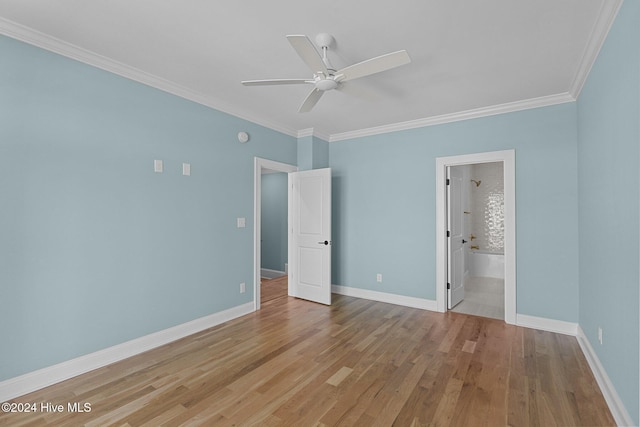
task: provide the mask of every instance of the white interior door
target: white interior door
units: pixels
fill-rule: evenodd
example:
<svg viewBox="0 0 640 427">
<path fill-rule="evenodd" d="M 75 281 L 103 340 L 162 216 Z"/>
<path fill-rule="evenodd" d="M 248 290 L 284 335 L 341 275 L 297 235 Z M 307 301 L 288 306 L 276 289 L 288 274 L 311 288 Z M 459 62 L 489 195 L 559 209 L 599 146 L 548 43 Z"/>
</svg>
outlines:
<svg viewBox="0 0 640 427">
<path fill-rule="evenodd" d="M 464 238 L 463 234 L 464 228 L 464 218 L 462 194 L 463 174 L 461 168 L 451 167 L 447 167 L 447 182 L 448 242 L 448 270 L 447 274 L 448 300 L 448 309 L 452 308 L 464 299 Z"/>
<path fill-rule="evenodd" d="M 289 173 L 289 274 L 289 295 L 324 304 L 331 305 L 331 170 L 328 168 Z"/>
</svg>

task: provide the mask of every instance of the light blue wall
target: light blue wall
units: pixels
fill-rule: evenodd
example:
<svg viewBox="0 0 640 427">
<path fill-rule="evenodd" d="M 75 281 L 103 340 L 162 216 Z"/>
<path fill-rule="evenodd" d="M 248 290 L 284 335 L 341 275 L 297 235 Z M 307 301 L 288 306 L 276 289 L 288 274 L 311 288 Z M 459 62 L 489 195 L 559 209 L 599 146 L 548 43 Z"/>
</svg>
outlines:
<svg viewBox="0 0 640 427">
<path fill-rule="evenodd" d="M 329 144 L 328 142 L 316 137 L 313 137 L 313 147 L 312 151 L 313 155 L 313 169 L 325 168 L 329 167 Z"/>
<path fill-rule="evenodd" d="M 298 158 L 297 156 L 299 170 L 309 170 L 329 167 L 329 144 L 328 142 L 314 136 L 298 137 Z"/>
<path fill-rule="evenodd" d="M 0 323 L 3 327 L 0 357 L 0 381 L 251 301 L 251 285 L 246 294 L 239 294 L 239 282 L 253 283 L 253 157 L 257 156 L 294 164 L 297 157 L 296 139 L 57 55 L 4 37 L 0 37 L 0 282 Z M 252 134 L 249 144 L 238 144 L 236 135 L 241 129 Z M 164 174 L 153 173 L 153 159 L 164 159 Z M 192 176 L 181 176 L 181 162 L 191 162 Z M 236 229 L 236 217 L 247 217 L 247 228 Z"/>
<path fill-rule="evenodd" d="M 578 101 L 578 125 L 580 260 L 579 272 L 580 284 L 580 324 L 636 425 L 640 424 L 639 394 L 640 338 L 640 276 L 639 272 L 640 214 L 639 204 L 640 180 L 640 1 L 625 1 L 608 36 Z M 597 327 L 603 327 L 603 346 L 598 343 Z"/>
<path fill-rule="evenodd" d="M 517 313 L 572 322 L 578 321 L 577 162 L 576 104 L 571 103 L 501 115 L 343 141 L 330 144 L 330 165 L 333 170 L 333 284 L 436 300 L 435 269 L 435 163 L 437 157 L 510 149 L 516 149 L 517 271 Z M 383 273 L 383 284 L 376 283 L 376 273 Z"/>
<path fill-rule="evenodd" d="M 285 263 L 287 263 L 288 236 L 287 231 L 288 209 L 288 175 L 285 173 L 262 174 L 261 211 L 261 267 L 268 269 L 279 271 L 285 271 Z"/>
</svg>

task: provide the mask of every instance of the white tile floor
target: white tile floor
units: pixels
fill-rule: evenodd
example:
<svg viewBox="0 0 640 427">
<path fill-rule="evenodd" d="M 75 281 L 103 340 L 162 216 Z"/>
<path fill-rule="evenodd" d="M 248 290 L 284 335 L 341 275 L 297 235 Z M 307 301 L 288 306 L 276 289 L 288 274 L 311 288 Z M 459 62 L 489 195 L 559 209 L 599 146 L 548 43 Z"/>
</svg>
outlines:
<svg viewBox="0 0 640 427">
<path fill-rule="evenodd" d="M 454 307 L 451 311 L 468 314 L 499 319 L 504 319 L 504 279 L 477 277 L 469 277 L 465 283 L 465 296 L 464 300 Z"/>
</svg>

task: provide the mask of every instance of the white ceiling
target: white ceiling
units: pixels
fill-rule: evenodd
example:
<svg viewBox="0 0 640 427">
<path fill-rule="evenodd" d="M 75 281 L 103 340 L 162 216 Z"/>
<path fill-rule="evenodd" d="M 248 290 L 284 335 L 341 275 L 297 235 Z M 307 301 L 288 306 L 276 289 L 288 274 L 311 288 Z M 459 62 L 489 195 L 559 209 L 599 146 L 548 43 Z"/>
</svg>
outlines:
<svg viewBox="0 0 640 427">
<path fill-rule="evenodd" d="M 576 98 L 621 2 L 617 0 L 399 0 L 392 1 L 370 0 L 333 1 L 266 0 L 0 0 L 0 32 L 152 85 L 292 135 L 313 133 L 330 141 L 361 134 L 570 101 Z M 311 73 L 284 37 L 289 34 L 308 34 L 312 41 L 317 33 L 330 32 L 338 42 L 329 55 L 336 68 L 405 48 L 413 59 L 411 64 L 348 83 L 362 94 L 354 95 L 336 91 L 327 92 L 311 113 L 296 112 L 311 88 L 303 85 L 243 87 L 240 80 L 271 78 L 311 78 Z"/>
</svg>

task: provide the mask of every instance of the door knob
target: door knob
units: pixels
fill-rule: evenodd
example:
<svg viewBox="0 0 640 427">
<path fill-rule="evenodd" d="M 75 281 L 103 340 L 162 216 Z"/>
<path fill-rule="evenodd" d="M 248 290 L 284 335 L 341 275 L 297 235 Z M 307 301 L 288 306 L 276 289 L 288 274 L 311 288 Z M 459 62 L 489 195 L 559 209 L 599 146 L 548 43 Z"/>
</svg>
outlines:
<svg viewBox="0 0 640 427">
<path fill-rule="evenodd" d="M 318 242 L 318 244 L 329 245 L 330 243 L 330 242 L 326 240 L 324 241 Z"/>
<path fill-rule="evenodd" d="M 467 241 L 463 239 L 462 240 L 462 244 L 468 243 L 467 242 Z"/>
</svg>

